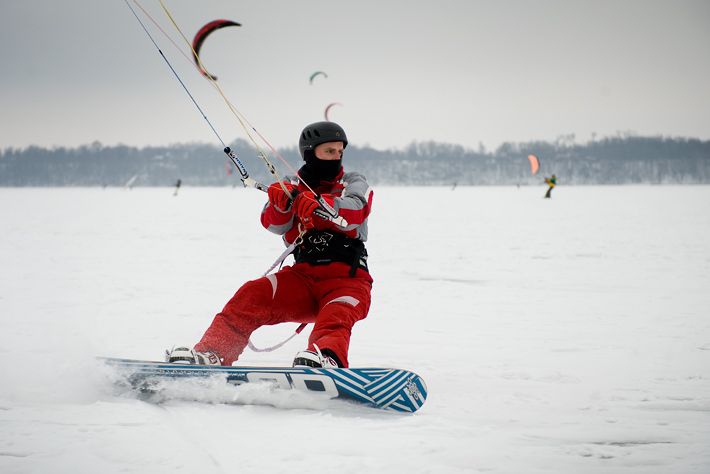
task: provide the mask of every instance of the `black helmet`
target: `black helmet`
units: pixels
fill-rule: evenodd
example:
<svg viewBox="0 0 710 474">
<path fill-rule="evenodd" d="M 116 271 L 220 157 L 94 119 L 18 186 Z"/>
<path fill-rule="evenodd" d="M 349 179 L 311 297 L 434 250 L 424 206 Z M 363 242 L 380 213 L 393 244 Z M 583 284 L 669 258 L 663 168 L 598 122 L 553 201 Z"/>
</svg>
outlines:
<svg viewBox="0 0 710 474">
<path fill-rule="evenodd" d="M 348 143 L 345 131 L 336 123 L 328 121 L 319 122 L 313 123 L 305 127 L 300 136 L 299 143 L 299 150 L 304 160 L 306 159 L 307 151 L 313 151 L 318 145 L 329 142 L 334 142 L 339 141 L 343 142 L 344 149 Z"/>
</svg>

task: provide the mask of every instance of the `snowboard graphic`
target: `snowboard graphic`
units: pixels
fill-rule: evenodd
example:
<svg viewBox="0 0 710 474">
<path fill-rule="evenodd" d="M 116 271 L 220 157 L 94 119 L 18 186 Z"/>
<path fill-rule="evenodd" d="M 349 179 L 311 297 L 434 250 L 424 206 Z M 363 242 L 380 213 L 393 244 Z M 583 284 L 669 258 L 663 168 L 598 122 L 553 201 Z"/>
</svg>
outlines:
<svg viewBox="0 0 710 474">
<path fill-rule="evenodd" d="M 173 364 L 162 362 L 109 358 L 98 359 L 114 369 L 121 379 L 133 389 L 140 391 L 150 391 L 151 385 L 158 381 L 168 379 L 173 380 L 180 379 L 219 378 L 230 384 L 257 383 L 272 383 L 276 388 L 287 390 L 293 389 L 324 394 L 331 398 L 347 399 L 382 409 L 410 413 L 417 411 L 425 402 L 427 395 L 426 383 L 416 374 L 407 370 L 383 368 L 341 368 L 212 366 Z"/>
</svg>

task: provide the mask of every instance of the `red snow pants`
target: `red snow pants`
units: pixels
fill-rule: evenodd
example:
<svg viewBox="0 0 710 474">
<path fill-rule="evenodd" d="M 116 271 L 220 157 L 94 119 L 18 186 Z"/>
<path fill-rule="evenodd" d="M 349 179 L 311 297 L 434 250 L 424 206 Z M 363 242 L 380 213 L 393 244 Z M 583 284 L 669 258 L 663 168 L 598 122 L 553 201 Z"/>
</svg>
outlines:
<svg viewBox="0 0 710 474">
<path fill-rule="evenodd" d="M 343 367 L 348 367 L 348 354 L 351 329 L 356 322 L 366 317 L 370 306 L 372 279 L 366 271 L 359 269 L 354 277 L 349 277 L 350 265 L 338 262 L 325 265 L 314 265 L 303 263 L 287 266 L 276 273 L 245 283 L 215 317 L 194 350 L 203 352 L 212 351 L 221 356 L 223 365 L 231 365 L 247 346 L 251 333 L 261 326 L 290 322 L 315 324 L 308 340 L 308 349 L 313 350 L 316 344 L 321 350 L 328 349 L 334 353 Z"/>
</svg>

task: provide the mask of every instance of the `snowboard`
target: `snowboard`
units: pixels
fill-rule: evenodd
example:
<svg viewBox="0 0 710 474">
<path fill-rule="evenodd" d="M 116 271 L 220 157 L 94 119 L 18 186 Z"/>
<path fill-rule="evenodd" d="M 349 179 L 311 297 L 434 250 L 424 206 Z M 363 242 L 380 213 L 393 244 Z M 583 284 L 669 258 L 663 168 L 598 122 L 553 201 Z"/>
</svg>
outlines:
<svg viewBox="0 0 710 474">
<path fill-rule="evenodd" d="M 385 368 L 336 368 L 233 366 L 217 366 L 189 365 L 161 362 L 114 358 L 98 358 L 104 363 L 115 370 L 120 377 L 120 381 L 128 384 L 132 389 L 143 392 L 148 391 L 162 380 L 203 379 L 218 379 L 230 384 L 259 383 L 271 384 L 278 389 L 289 390 L 293 389 L 320 394 L 328 397 L 348 400 L 385 410 L 412 413 L 421 408 L 427 398 L 427 388 L 423 378 L 408 370 Z"/>
</svg>

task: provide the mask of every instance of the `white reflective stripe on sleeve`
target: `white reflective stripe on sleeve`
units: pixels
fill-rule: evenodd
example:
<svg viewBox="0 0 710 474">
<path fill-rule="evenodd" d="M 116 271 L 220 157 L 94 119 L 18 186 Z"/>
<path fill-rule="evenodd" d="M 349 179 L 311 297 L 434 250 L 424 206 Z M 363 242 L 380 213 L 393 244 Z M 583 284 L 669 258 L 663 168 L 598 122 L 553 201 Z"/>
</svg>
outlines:
<svg viewBox="0 0 710 474">
<path fill-rule="evenodd" d="M 277 279 L 275 275 L 273 274 L 268 274 L 270 275 L 266 275 L 266 277 L 270 282 L 272 286 L 272 300 L 275 296 L 275 295 L 277 287 Z"/>
<path fill-rule="evenodd" d="M 355 298 L 351 296 L 342 296 L 332 300 L 325 304 L 337 303 L 338 302 L 349 304 L 354 307 L 358 305 L 361 302 Z"/>
</svg>

